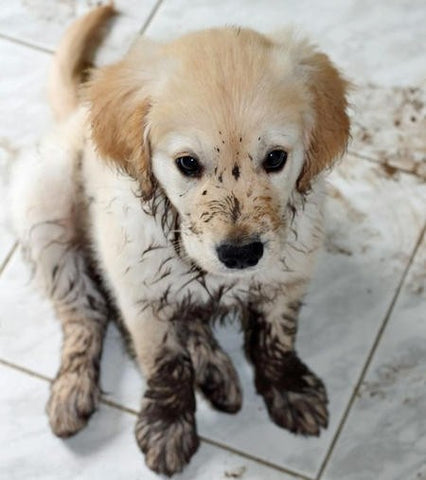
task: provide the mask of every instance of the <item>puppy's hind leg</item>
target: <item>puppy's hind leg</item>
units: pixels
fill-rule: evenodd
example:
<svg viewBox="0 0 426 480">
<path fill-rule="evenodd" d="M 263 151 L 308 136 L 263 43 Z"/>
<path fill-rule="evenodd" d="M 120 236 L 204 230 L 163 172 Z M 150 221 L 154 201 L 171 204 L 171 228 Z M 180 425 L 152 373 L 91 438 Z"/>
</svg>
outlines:
<svg viewBox="0 0 426 480">
<path fill-rule="evenodd" d="M 51 300 L 62 325 L 63 339 L 60 367 L 51 387 L 51 393 L 47 408 L 51 429 L 57 435 L 63 437 L 69 436 L 79 431 L 87 422 L 97 405 L 100 396 L 99 381 L 99 368 L 103 339 L 109 317 L 109 311 L 107 303 L 94 280 L 83 251 L 70 236 L 70 229 L 67 220 L 54 220 L 32 226 L 31 242 L 23 246 L 33 266 L 36 278 L 43 288 L 46 296 Z"/>
<path fill-rule="evenodd" d="M 60 368 L 51 388 L 51 394 L 47 409 L 52 430 L 59 436 L 70 436 L 83 427 L 96 407 L 100 393 L 98 384 L 100 359 L 104 334 L 108 319 L 108 306 L 91 273 L 83 247 L 85 241 L 78 226 L 84 211 L 80 207 L 77 192 L 78 188 L 75 171 L 79 164 L 79 158 L 74 151 L 49 144 L 41 149 L 42 156 L 28 159 L 15 173 L 12 196 L 15 226 L 26 259 L 33 269 L 34 279 L 41 288 L 45 296 L 50 299 L 61 322 L 64 334 Z"/>
<path fill-rule="evenodd" d="M 61 278 L 53 279 L 54 291 L 52 296 L 57 314 L 61 321 L 63 332 L 63 340 L 60 367 L 56 377 L 51 386 L 51 393 L 47 408 L 51 429 L 57 436 L 66 437 L 74 434 L 86 425 L 89 418 L 96 408 L 100 397 L 99 378 L 100 361 L 105 331 L 109 317 L 107 303 L 91 277 L 81 252 L 71 250 L 65 257 L 62 263 L 57 266 L 61 271 Z"/>
</svg>

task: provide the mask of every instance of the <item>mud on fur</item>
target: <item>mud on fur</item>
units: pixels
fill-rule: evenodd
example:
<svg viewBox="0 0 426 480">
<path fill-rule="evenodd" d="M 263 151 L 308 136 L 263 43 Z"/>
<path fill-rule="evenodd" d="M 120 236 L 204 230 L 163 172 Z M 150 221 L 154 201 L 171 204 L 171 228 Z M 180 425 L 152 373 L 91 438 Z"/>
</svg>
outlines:
<svg viewBox="0 0 426 480">
<path fill-rule="evenodd" d="M 262 396 L 273 423 L 301 435 L 318 435 L 328 422 L 326 390 L 321 380 L 296 356 L 295 345 L 299 308 L 314 267 L 315 255 L 322 242 L 323 174 L 345 150 L 349 132 L 346 96 L 347 84 L 325 54 L 319 52 L 310 42 L 290 30 L 274 38 L 243 28 L 220 28 L 191 33 L 166 44 L 138 37 L 124 58 L 111 66 L 87 69 L 115 10 L 110 5 L 99 7 L 74 23 L 67 31 L 54 57 L 50 82 L 50 97 L 57 124 L 33 154 L 16 168 L 13 186 L 13 214 L 21 246 L 39 287 L 51 301 L 64 330 L 60 369 L 53 383 L 47 410 L 52 431 L 61 438 L 75 434 L 86 425 L 100 400 L 99 369 L 106 324 L 112 319 L 121 323 L 147 384 L 134 434 L 150 469 L 169 476 L 182 470 L 199 447 L 194 389 L 198 388 L 216 409 L 231 414 L 241 409 L 242 394 L 237 372 L 213 335 L 212 322 L 234 312 L 241 319 L 247 357 L 254 367 L 257 392 Z"/>
</svg>

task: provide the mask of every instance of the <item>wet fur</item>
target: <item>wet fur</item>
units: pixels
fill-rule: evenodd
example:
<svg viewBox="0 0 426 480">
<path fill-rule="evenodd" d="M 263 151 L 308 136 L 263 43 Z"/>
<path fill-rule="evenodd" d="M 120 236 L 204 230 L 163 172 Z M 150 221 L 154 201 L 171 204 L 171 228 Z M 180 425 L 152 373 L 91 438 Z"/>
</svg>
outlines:
<svg viewBox="0 0 426 480">
<path fill-rule="evenodd" d="M 37 156 L 32 155 L 17 168 L 13 189 L 15 224 L 23 250 L 37 281 L 54 306 L 64 330 L 60 369 L 53 384 L 47 409 L 52 430 L 59 436 L 70 436 L 83 428 L 99 401 L 99 366 L 106 324 L 113 317 L 119 318 L 132 344 L 132 350 L 148 382 L 134 434 L 149 467 L 168 476 L 182 470 L 199 446 L 196 428 L 194 387 L 198 387 L 215 408 L 231 414 L 241 408 L 242 396 L 238 376 L 230 360 L 213 337 L 211 322 L 233 313 L 240 317 L 245 334 L 245 353 L 255 369 L 255 385 L 275 423 L 297 434 L 318 435 L 328 422 L 327 397 L 324 385 L 297 356 L 294 348 L 299 307 L 314 267 L 314 258 L 322 240 L 323 173 L 345 149 L 349 129 L 345 94 L 347 85 L 328 58 L 305 40 L 290 32 L 273 39 L 245 29 L 225 28 L 193 33 L 164 45 L 138 38 L 122 62 L 94 71 L 82 93 L 78 89 L 81 69 L 92 60 L 84 55 L 85 44 L 90 55 L 106 21 L 114 14 L 111 6 L 98 8 L 71 27 L 60 46 L 53 63 L 53 105 L 59 125 L 41 144 Z M 227 273 L 214 255 L 214 246 L 225 240 L 244 241 L 257 234 L 265 243 L 265 254 L 258 266 L 246 271 Z M 189 149 L 197 149 L 205 162 L 205 176 L 200 180 L 184 179 L 174 165 L 173 156 L 184 143 Z M 272 142 L 286 142 L 290 158 L 282 173 L 269 177 L 258 164 Z"/>
</svg>

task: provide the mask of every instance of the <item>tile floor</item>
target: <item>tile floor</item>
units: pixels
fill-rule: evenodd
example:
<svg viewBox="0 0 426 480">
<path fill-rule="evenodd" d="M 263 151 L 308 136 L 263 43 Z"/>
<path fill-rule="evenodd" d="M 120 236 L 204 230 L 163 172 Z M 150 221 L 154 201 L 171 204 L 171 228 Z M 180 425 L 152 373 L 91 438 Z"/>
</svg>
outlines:
<svg viewBox="0 0 426 480">
<path fill-rule="evenodd" d="M 426 480 L 426 243 L 424 237 L 426 214 L 426 122 L 425 118 L 426 68 L 422 46 L 426 44 L 426 6 L 423 0 L 323 0 L 317 1 L 257 0 L 115 0 L 123 13 L 99 57 L 102 63 L 119 57 L 139 30 L 160 40 L 199 27 L 227 24 L 247 25 L 266 32 L 294 22 L 311 35 L 357 86 L 352 96 L 353 139 L 347 156 L 330 176 L 327 210 L 327 239 L 301 316 L 298 348 L 302 356 L 326 382 L 330 397 L 331 423 L 319 439 L 298 438 L 270 424 L 261 399 L 254 394 L 251 371 L 241 353 L 241 337 L 233 325 L 218 330 L 219 339 L 235 361 L 244 385 L 244 410 L 232 417 L 214 412 L 199 398 L 198 421 L 203 445 L 185 472 L 175 478 L 201 480 L 240 478 L 244 480 Z M 131 435 L 144 382 L 126 355 L 118 332 L 110 327 L 103 359 L 102 385 L 105 392 L 103 403 L 85 430 L 67 442 L 51 435 L 44 412 L 50 380 L 56 373 L 61 334 L 49 305 L 30 288 L 28 272 L 22 264 L 7 217 L 7 186 L 11 165 L 48 127 L 51 120 L 45 97 L 45 79 L 50 57 L 65 25 L 96 2 L 89 0 L 13 0 L 0 8 L 0 197 L 0 343 L 0 440 L 0 479 L 150 479 L 159 478 L 146 468 Z"/>
</svg>

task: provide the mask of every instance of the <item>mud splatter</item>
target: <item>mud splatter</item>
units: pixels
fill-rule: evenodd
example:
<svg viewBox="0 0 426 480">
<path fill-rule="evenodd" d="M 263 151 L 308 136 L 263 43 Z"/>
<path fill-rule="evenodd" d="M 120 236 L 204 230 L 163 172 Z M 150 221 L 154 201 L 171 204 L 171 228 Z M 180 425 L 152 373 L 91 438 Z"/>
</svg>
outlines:
<svg viewBox="0 0 426 480">
<path fill-rule="evenodd" d="M 397 169 L 397 168 L 386 163 L 385 162 L 382 166 L 384 173 L 390 178 L 394 179 L 398 179 L 399 178 L 400 170 Z"/>
<path fill-rule="evenodd" d="M 324 244 L 325 248 L 328 253 L 334 254 L 338 254 L 348 256 L 352 256 L 352 251 L 348 248 L 338 244 L 338 239 L 335 238 L 334 235 L 330 234 L 328 236 L 327 234 Z"/>
<path fill-rule="evenodd" d="M 422 248 L 421 257 L 417 262 L 412 265 L 410 273 L 405 288 L 408 293 L 419 297 L 423 296 L 426 289 L 426 245 L 424 242 L 421 248 Z"/>
<path fill-rule="evenodd" d="M 395 389 L 400 389 L 403 384 L 409 384 L 413 386 L 413 389 L 401 389 L 401 392 L 407 391 L 401 400 L 405 404 L 421 401 L 421 396 L 418 389 L 414 388 L 414 385 L 418 386 L 424 384 L 424 376 L 421 368 L 426 357 L 426 351 L 423 345 L 418 341 L 413 340 L 410 344 L 410 348 L 403 349 L 388 363 L 382 365 L 375 371 L 375 381 L 366 381 L 362 384 L 357 397 L 366 398 L 372 398 L 376 397 L 382 399 L 387 398 L 388 395 L 393 395 Z"/>
<path fill-rule="evenodd" d="M 384 175 L 393 177 L 396 173 L 396 169 L 415 174 L 426 179 L 426 89 L 419 88 L 383 87 L 372 85 L 366 85 L 355 92 L 351 99 L 354 111 L 352 115 L 352 134 L 353 140 L 350 148 L 351 152 L 369 157 L 380 162 L 386 166 L 383 170 Z"/>
<path fill-rule="evenodd" d="M 54 2 L 47 2 L 44 0 L 22 0 L 23 7 L 24 6 L 32 16 L 44 22 L 48 22 L 54 20 L 61 23 L 69 22 L 73 18 L 77 16 L 77 2 L 74 0 L 58 0 Z M 87 7 L 94 6 L 95 2 L 86 1 Z"/>
<path fill-rule="evenodd" d="M 229 470 L 224 472 L 225 478 L 242 478 L 245 472 L 246 472 L 246 468 L 245 466 L 241 466 L 239 467 L 232 469 L 234 470 Z"/>
</svg>

